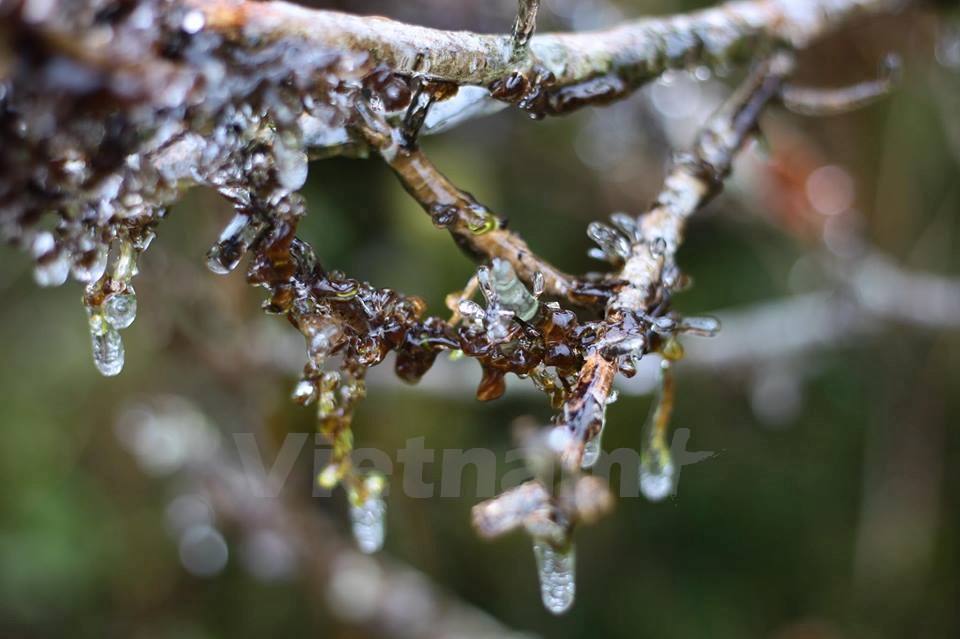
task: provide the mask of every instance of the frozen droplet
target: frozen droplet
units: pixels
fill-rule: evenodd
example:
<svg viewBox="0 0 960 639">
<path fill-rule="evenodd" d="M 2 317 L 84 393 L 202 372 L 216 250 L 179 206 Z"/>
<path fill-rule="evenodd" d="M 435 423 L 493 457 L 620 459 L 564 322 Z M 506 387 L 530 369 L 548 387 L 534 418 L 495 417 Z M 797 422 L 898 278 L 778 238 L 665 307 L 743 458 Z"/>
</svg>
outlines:
<svg viewBox="0 0 960 639">
<path fill-rule="evenodd" d="M 198 10 L 192 10 L 187 12 L 182 21 L 181 27 L 184 32 L 188 34 L 195 34 L 202 30 L 205 25 L 205 18 L 202 12 Z"/>
<path fill-rule="evenodd" d="M 606 253 L 600 249 L 596 247 L 592 247 L 587 250 L 587 254 L 590 258 L 607 263 L 608 259 Z"/>
<path fill-rule="evenodd" d="M 350 515 L 352 526 L 352 531 L 359 549 L 363 552 L 369 554 L 379 551 L 383 546 L 385 538 L 386 520 L 386 504 L 382 496 L 385 485 L 385 480 L 382 475 L 374 474 L 364 479 L 364 485 L 365 495 L 350 494 Z"/>
<path fill-rule="evenodd" d="M 707 337 L 715 336 L 719 331 L 721 326 L 720 322 L 717 318 L 709 316 L 700 316 L 696 317 L 687 317 L 682 319 L 677 328 L 682 332 Z"/>
<path fill-rule="evenodd" d="M 533 288 L 532 293 L 534 297 L 539 298 L 544 293 L 545 289 L 545 279 L 543 273 L 540 271 L 536 271 L 533 276 L 533 283 L 532 281 Z"/>
<path fill-rule="evenodd" d="M 301 149 L 287 146 L 284 142 L 276 145 L 274 151 L 276 176 L 282 187 L 292 191 L 300 189 L 306 181 L 308 174 L 308 157 Z"/>
<path fill-rule="evenodd" d="M 318 325 L 311 325 L 305 332 L 308 353 L 313 360 L 317 361 L 321 361 L 327 357 L 333 349 L 340 334 L 340 329 L 333 323 Z"/>
<path fill-rule="evenodd" d="M 486 312 L 485 317 L 486 330 L 487 338 L 492 342 L 500 342 L 506 340 L 509 335 L 510 331 L 515 315 L 512 311 L 501 309 L 491 309 Z"/>
<path fill-rule="evenodd" d="M 304 405 L 308 405 L 316 400 L 319 395 L 319 389 L 314 381 L 306 379 L 301 379 L 295 387 L 292 393 L 292 399 L 299 404 Z"/>
<path fill-rule="evenodd" d="M 137 301 L 135 292 L 132 286 L 128 285 L 125 292 L 111 295 L 106 300 L 103 307 L 104 317 L 108 323 L 117 329 L 124 329 L 130 326 L 135 320 L 137 311 Z"/>
<path fill-rule="evenodd" d="M 490 268 L 485 265 L 480 265 L 477 270 L 477 282 L 480 290 L 486 302 L 488 307 L 494 307 L 499 306 L 499 298 L 497 292 L 492 283 Z"/>
<path fill-rule="evenodd" d="M 630 255 L 630 242 L 622 233 L 610 226 L 601 222 L 593 222 L 588 225 L 587 233 L 588 237 L 596 243 L 603 252 L 607 260 L 616 263 L 623 261 Z"/>
<path fill-rule="evenodd" d="M 673 333 L 677 326 L 676 320 L 672 316 L 666 315 L 653 318 L 651 322 L 651 326 L 655 332 L 661 335 L 670 335 Z"/>
<path fill-rule="evenodd" d="M 207 264 L 209 269 L 215 273 L 222 274 L 228 273 L 235 269 L 252 242 L 263 229 L 265 225 L 262 220 L 243 214 L 237 214 L 223 231 L 217 243 L 207 252 Z"/>
<path fill-rule="evenodd" d="M 102 246 L 97 249 L 92 259 L 75 261 L 71 269 L 71 273 L 75 280 L 84 283 L 94 282 L 100 279 L 106 271 L 108 260 L 108 250 L 106 246 Z"/>
<path fill-rule="evenodd" d="M 457 308 L 458 312 L 465 318 L 474 322 L 482 322 L 484 315 L 483 307 L 471 300 L 462 300 L 458 303 Z"/>
<path fill-rule="evenodd" d="M 486 88 L 466 85 L 460 87 L 456 95 L 448 99 L 433 104 L 425 119 L 421 132 L 429 134 L 442 132 L 459 124 L 464 121 L 496 112 L 507 107 L 507 103 L 493 99 Z"/>
<path fill-rule="evenodd" d="M 490 282 L 502 307 L 515 313 L 521 320 L 528 321 L 535 316 L 539 307 L 539 303 L 517 276 L 509 261 L 494 257 L 490 271 Z"/>
<path fill-rule="evenodd" d="M 623 356 L 636 357 L 642 356 L 647 343 L 643 334 L 628 334 L 624 335 L 612 336 L 612 339 L 604 340 L 603 345 L 603 351 L 612 357 L 619 357 Z"/>
<path fill-rule="evenodd" d="M 333 463 L 327 465 L 317 476 L 317 484 L 322 488 L 331 489 L 337 485 L 342 475 L 342 468 L 339 464 Z"/>
<path fill-rule="evenodd" d="M 639 232 L 636 218 L 628 214 L 620 212 L 612 214 L 610 217 L 615 227 L 618 229 L 629 238 L 639 239 Z"/>
<path fill-rule="evenodd" d="M 670 450 L 666 445 L 664 439 L 653 434 L 641 455 L 640 480 L 640 490 L 648 500 L 656 502 L 663 500 L 673 492 L 675 469 Z"/>
<path fill-rule="evenodd" d="M 564 548 L 557 548 L 547 541 L 536 538 L 533 543 L 543 604 L 552 614 L 562 614 L 572 606 L 575 595 L 575 548 L 571 542 Z"/>
<path fill-rule="evenodd" d="M 120 373 L 124 364 L 124 348 L 121 337 L 117 329 L 110 325 L 99 311 L 90 311 L 89 323 L 91 336 L 93 360 L 98 370 L 105 376 L 114 376 Z"/>
<path fill-rule="evenodd" d="M 62 285 L 66 280 L 70 271 L 70 262 L 68 257 L 65 253 L 60 253 L 54 257 L 36 265 L 34 272 L 34 279 L 39 286 L 48 287 L 54 287 Z"/>
<path fill-rule="evenodd" d="M 114 263 L 112 276 L 114 280 L 121 282 L 128 282 L 137 272 L 137 262 L 138 251 L 132 242 L 126 240 L 120 242 L 117 256 Z"/>
</svg>

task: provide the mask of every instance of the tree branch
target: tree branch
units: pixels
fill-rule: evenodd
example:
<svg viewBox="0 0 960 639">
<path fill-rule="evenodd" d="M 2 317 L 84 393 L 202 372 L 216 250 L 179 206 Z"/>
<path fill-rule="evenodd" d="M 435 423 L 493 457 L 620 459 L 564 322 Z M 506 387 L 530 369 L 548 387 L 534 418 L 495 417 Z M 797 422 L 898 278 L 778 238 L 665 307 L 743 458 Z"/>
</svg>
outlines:
<svg viewBox="0 0 960 639">
<path fill-rule="evenodd" d="M 563 411 L 564 421 L 574 436 L 563 456 L 569 469 L 579 468 L 587 442 L 598 434 L 601 427 L 603 410 L 612 390 L 619 357 L 650 352 L 652 344 L 652 318 L 666 301 L 680 276 L 673 259 L 680 245 L 687 219 L 706 204 L 721 188 L 736 153 L 755 128 L 762 109 L 778 95 L 784 79 L 793 69 L 792 56 L 779 52 L 761 63 L 702 129 L 691 153 L 678 155 L 653 208 L 640 218 L 631 239 L 630 252 L 618 276 L 626 283 L 609 301 L 606 314 L 607 333 L 589 355 Z M 624 349 L 621 345 L 641 339 L 640 348 Z"/>
<path fill-rule="evenodd" d="M 399 74 L 420 75 L 453 83 L 485 86 L 509 75 L 520 66 L 543 68 L 550 73 L 556 107 L 578 96 L 562 90 L 604 76 L 599 85 L 585 86 L 588 93 L 597 91 L 622 95 L 671 68 L 701 65 L 713 68 L 749 60 L 759 41 L 778 41 L 799 49 L 859 18 L 897 10 L 904 0 L 750 0 L 730 3 L 689 14 L 636 20 L 605 31 L 537 35 L 530 38 L 522 66 L 514 56 L 513 35 L 483 35 L 462 31 L 445 31 L 404 24 L 379 17 L 363 17 L 328 11 L 314 10 L 282 2 L 254 2 L 247 0 L 187 0 L 187 4 L 203 13 L 207 27 L 237 40 L 296 41 L 321 49 L 364 53 Z"/>
</svg>

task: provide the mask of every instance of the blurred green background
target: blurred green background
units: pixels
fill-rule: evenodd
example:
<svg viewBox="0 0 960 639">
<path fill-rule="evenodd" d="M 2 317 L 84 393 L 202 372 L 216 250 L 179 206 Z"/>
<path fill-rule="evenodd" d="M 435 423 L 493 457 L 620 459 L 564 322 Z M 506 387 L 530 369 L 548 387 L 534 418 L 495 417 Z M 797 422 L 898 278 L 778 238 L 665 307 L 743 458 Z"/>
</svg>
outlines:
<svg viewBox="0 0 960 639">
<path fill-rule="evenodd" d="M 479 541 L 468 524 L 473 490 L 458 498 L 411 499 L 393 491 L 385 552 L 511 628 L 546 637 L 768 637 L 778 639 L 960 637 L 960 433 L 960 331 L 892 321 L 789 359 L 715 367 L 681 366 L 674 426 L 692 429 L 689 449 L 719 451 L 717 456 L 684 470 L 676 498 L 659 504 L 628 498 L 597 525 L 578 530 L 578 601 L 566 617 L 554 618 L 540 606 L 530 542 L 519 535 L 494 543 Z M 128 361 L 120 378 L 103 379 L 92 366 L 78 284 L 48 290 L 36 288 L 25 256 L 8 249 L 0 253 L 0 344 L 0 484 L 0 636 L 181 638 L 410 635 L 350 622 L 301 571 L 265 579 L 242 560 L 241 536 L 225 529 L 230 558 L 222 572 L 207 579 L 185 571 L 171 527 L 169 503 L 186 489 L 178 475 L 145 470 L 118 438 L 118 418 L 133 404 L 167 394 L 182 397 L 224 433 L 253 432 L 275 444 L 288 432 L 312 432 L 312 412 L 287 400 L 302 361 L 298 341 L 282 320 L 259 313 L 260 293 L 244 285 L 242 273 L 220 277 L 205 271 L 203 254 L 230 214 L 212 193 L 194 192 L 175 208 L 140 265 L 138 321 L 124 334 Z M 824 273 L 810 277 L 809 256 L 824 253 L 808 176 L 823 164 L 842 168 L 849 201 L 842 212 L 869 244 L 906 268 L 960 278 L 960 18 L 956 10 L 926 8 L 846 31 L 801 56 L 801 81 L 835 87 L 871 77 L 886 51 L 904 57 L 903 83 L 890 98 L 854 114 L 809 120 L 774 109 L 763 118 L 764 140 L 738 168 L 731 190 L 693 223 L 679 261 L 696 285 L 675 302 L 684 313 L 739 308 L 830 285 Z M 538 252 L 570 272 L 598 269 L 586 256 L 585 225 L 616 210 L 640 212 L 656 194 L 672 147 L 688 143 L 702 117 L 737 77 L 653 84 L 622 104 L 536 123 L 509 110 L 424 141 L 426 152 L 459 185 L 505 216 Z M 328 267 L 427 299 L 433 312 L 443 313 L 444 294 L 461 288 L 474 268 L 401 190 L 378 161 L 336 159 L 313 164 L 305 192 L 312 212 L 300 230 Z M 551 411 L 541 396 L 513 391 L 497 403 L 478 404 L 466 389 L 427 378 L 427 391 L 378 381 L 356 415 L 357 444 L 395 453 L 410 438 L 424 436 L 426 447 L 511 449 L 511 423 L 522 415 L 546 421 Z M 432 25 L 501 32 L 511 20 L 515 2 L 343 1 L 324 5 Z M 543 28 L 583 29 L 634 16 L 693 8 L 707 3 L 545 0 Z M 630 394 L 610 408 L 605 448 L 637 447 L 650 398 Z M 342 493 L 300 502 L 347 534 Z M 309 495 L 312 445 L 307 445 L 285 490 Z M 771 398 L 762 389 L 771 375 L 787 380 Z"/>
</svg>

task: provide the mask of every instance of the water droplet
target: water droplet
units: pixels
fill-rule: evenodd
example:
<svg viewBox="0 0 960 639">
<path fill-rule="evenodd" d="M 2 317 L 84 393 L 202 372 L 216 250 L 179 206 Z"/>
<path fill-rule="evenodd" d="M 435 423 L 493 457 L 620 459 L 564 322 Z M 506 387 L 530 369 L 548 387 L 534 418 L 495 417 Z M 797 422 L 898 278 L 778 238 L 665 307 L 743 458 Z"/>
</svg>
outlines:
<svg viewBox="0 0 960 639">
<path fill-rule="evenodd" d="M 661 347 L 660 352 L 661 356 L 667 361 L 678 361 L 682 359 L 685 352 L 683 346 L 677 339 L 670 337 Z"/>
<path fill-rule="evenodd" d="M 575 595 L 575 549 L 572 542 L 560 550 L 547 541 L 536 539 L 533 544 L 539 579 L 543 604 L 552 614 L 560 614 L 566 611 L 572 606 Z"/>
<path fill-rule="evenodd" d="M 137 301 L 135 292 L 132 286 L 128 285 L 125 292 L 114 294 L 107 298 L 104 304 L 104 317 L 108 323 L 117 329 L 124 329 L 130 326 L 135 320 L 137 311 Z"/>
<path fill-rule="evenodd" d="M 385 535 L 386 504 L 382 496 L 385 485 L 385 480 L 382 475 L 374 474 L 366 478 L 363 483 L 366 495 L 350 494 L 350 516 L 352 524 L 352 532 L 359 548 L 363 552 L 369 554 L 379 551 L 383 547 Z"/>
<path fill-rule="evenodd" d="M 120 373 L 124 364 L 124 348 L 122 339 L 117 329 L 110 325 L 99 311 L 89 310 L 89 322 L 91 337 L 93 359 L 98 370 L 105 376 L 114 376 Z"/>
<path fill-rule="evenodd" d="M 473 216 L 468 222 L 468 229 L 475 235 L 481 235 L 490 232 L 497 228 L 498 224 L 498 219 L 493 215 L 488 213 L 486 214 Z"/>
</svg>

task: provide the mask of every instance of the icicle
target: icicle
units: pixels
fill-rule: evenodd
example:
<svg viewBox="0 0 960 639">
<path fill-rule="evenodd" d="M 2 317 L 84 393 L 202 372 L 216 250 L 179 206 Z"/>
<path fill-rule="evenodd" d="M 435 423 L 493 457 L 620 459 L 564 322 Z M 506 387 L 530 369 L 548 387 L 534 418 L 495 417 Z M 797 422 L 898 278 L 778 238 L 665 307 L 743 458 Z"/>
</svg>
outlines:
<svg viewBox="0 0 960 639">
<path fill-rule="evenodd" d="M 672 493 L 675 471 L 671 453 L 665 442 L 656 438 L 651 438 L 641 456 L 640 483 L 641 491 L 648 500 L 656 502 L 664 499 Z"/>
<path fill-rule="evenodd" d="M 262 230 L 265 225 L 263 221 L 242 213 L 238 213 L 223 231 L 217 243 L 207 252 L 207 266 L 213 272 L 219 274 L 225 274 L 234 270 L 251 244 Z"/>
<path fill-rule="evenodd" d="M 521 320 L 528 321 L 535 316 L 539 307 L 539 303 L 517 276 L 511 264 L 506 260 L 494 257 L 490 271 L 490 283 L 497 294 L 501 305 L 506 309 L 514 312 Z M 542 273 L 539 278 L 542 280 Z"/>
<path fill-rule="evenodd" d="M 477 281 L 481 292 L 487 304 L 488 308 L 492 307 L 496 307 L 500 305 L 499 295 L 496 289 L 493 285 L 489 267 L 482 265 L 477 269 Z"/>
<path fill-rule="evenodd" d="M 308 405 L 317 400 L 319 396 L 319 389 L 314 381 L 309 379 L 301 379 L 295 387 L 292 393 L 292 399 L 297 403 L 303 405 Z"/>
<path fill-rule="evenodd" d="M 645 430 L 645 440 L 641 455 L 640 478 L 640 490 L 649 501 L 661 501 L 673 492 L 675 469 L 670 449 L 667 443 L 667 431 L 673 406 L 674 392 L 673 378 L 669 362 L 664 359 L 661 370 L 661 387 L 658 399 L 649 424 Z"/>
<path fill-rule="evenodd" d="M 602 436 L 605 428 L 606 420 L 606 407 L 615 402 L 618 398 L 618 392 L 612 391 L 605 402 L 601 417 L 600 427 L 596 434 L 585 442 L 583 454 L 581 461 L 581 468 L 586 469 L 592 468 L 597 462 L 602 451 Z"/>
<path fill-rule="evenodd" d="M 385 532 L 386 504 L 382 496 L 386 483 L 385 478 L 379 474 L 372 474 L 363 479 L 361 491 L 351 490 L 349 495 L 350 503 L 350 514 L 352 525 L 352 531 L 360 551 L 369 554 L 376 552 L 382 548 L 385 538 Z"/>
<path fill-rule="evenodd" d="M 501 290 L 496 284 L 497 280 L 488 266 L 479 266 L 477 273 L 477 279 L 479 287 L 487 303 L 487 308 L 484 314 L 484 325 L 488 339 L 492 342 L 502 342 L 509 336 L 510 329 L 515 316 L 514 311 L 507 308 L 501 296 Z M 516 290 L 508 285 L 507 290 L 509 296 L 517 296 Z M 529 292 L 523 288 L 523 292 L 529 296 Z M 512 279 L 516 280 L 515 273 Z M 517 281 L 522 288 L 523 285 Z M 535 299 L 533 303 L 538 304 Z"/>
<path fill-rule="evenodd" d="M 98 370 L 105 376 L 114 376 L 120 373 L 124 364 L 124 349 L 121 337 L 117 329 L 109 323 L 99 309 L 88 307 L 89 325 L 91 336 L 93 360 Z"/>
<path fill-rule="evenodd" d="M 149 232 L 136 241 L 126 236 L 120 238 L 111 272 L 107 275 L 101 263 L 102 259 L 99 251 L 82 276 L 93 275 L 100 271 L 100 277 L 86 285 L 84 300 L 91 337 L 93 359 L 98 370 L 105 376 L 114 376 L 120 373 L 124 364 L 124 347 L 119 331 L 127 328 L 134 322 L 137 311 L 136 290 L 128 283 L 137 272 L 137 257 L 153 238 L 153 234 Z"/>
<path fill-rule="evenodd" d="M 592 437 L 585 442 L 583 454 L 581 462 L 581 468 L 586 469 L 592 468 L 596 463 L 602 451 L 602 436 L 605 425 L 605 418 L 601 423 L 600 430 Z"/>
<path fill-rule="evenodd" d="M 533 543 L 543 604 L 552 614 L 562 614 L 572 606 L 575 595 L 575 548 L 572 542 L 563 548 L 557 548 L 547 541 L 540 539 L 535 539 Z"/>
</svg>

